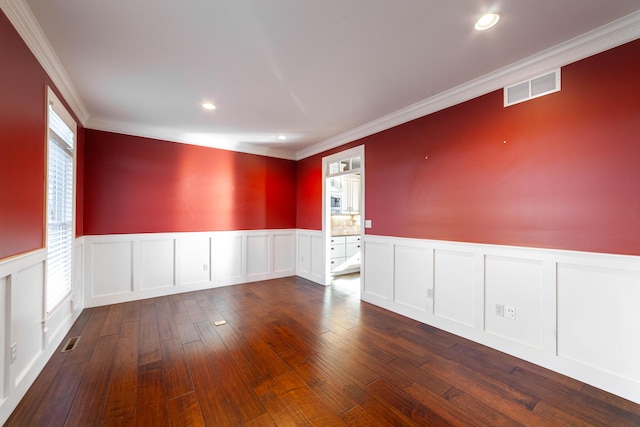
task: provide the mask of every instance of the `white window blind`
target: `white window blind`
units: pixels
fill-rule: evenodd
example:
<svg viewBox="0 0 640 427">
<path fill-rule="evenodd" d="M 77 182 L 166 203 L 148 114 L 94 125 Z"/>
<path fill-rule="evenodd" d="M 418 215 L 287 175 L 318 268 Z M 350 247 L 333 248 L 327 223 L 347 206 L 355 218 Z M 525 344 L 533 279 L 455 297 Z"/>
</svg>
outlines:
<svg viewBox="0 0 640 427">
<path fill-rule="evenodd" d="M 48 113 L 48 157 L 47 234 L 47 274 L 46 297 L 46 311 L 50 312 L 71 292 L 72 284 L 73 237 L 73 201 L 74 167 L 73 155 L 74 145 L 74 131 L 70 129 L 50 105 Z"/>
</svg>

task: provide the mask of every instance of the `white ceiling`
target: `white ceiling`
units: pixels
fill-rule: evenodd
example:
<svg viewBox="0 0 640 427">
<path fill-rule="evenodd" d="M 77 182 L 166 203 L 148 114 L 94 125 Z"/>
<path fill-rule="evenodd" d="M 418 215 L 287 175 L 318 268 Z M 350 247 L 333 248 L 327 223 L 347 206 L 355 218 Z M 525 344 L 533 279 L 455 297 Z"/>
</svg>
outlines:
<svg viewBox="0 0 640 427">
<path fill-rule="evenodd" d="M 437 99 L 455 88 L 488 75 L 639 10 L 640 0 L 506 0 L 484 1 L 456 0 L 115 0 L 26 0 L 32 14 L 40 25 L 66 75 L 78 109 L 86 112 L 85 127 L 294 158 L 332 142 L 343 143 L 381 128 L 369 125 L 411 106 Z M 501 11 L 503 19 L 495 28 L 482 33 L 472 28 L 480 13 L 492 9 Z M 214 111 L 203 111 L 201 103 L 212 100 L 218 108 Z M 281 133 L 289 138 L 283 142 L 276 139 Z M 2 0 L 18 4 L 25 0 Z"/>
</svg>

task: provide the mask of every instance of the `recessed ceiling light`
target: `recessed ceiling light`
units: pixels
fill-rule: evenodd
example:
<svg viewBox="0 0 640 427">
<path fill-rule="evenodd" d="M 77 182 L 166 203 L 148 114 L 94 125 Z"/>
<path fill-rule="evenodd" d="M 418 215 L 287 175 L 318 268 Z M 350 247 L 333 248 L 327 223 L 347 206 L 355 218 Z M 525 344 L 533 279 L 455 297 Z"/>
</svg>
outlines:
<svg viewBox="0 0 640 427">
<path fill-rule="evenodd" d="M 476 21 L 475 25 L 475 29 L 481 31 L 487 30 L 487 29 L 491 28 L 497 24 L 501 18 L 501 13 L 497 12 L 488 12 L 483 15 Z"/>
<path fill-rule="evenodd" d="M 285 135 L 280 135 L 276 138 L 279 140 L 286 140 L 287 138 L 287 136 Z"/>
<path fill-rule="evenodd" d="M 203 103 L 202 106 L 205 109 L 210 110 L 214 110 L 216 108 L 214 104 L 209 102 L 205 102 L 207 103 Z"/>
</svg>

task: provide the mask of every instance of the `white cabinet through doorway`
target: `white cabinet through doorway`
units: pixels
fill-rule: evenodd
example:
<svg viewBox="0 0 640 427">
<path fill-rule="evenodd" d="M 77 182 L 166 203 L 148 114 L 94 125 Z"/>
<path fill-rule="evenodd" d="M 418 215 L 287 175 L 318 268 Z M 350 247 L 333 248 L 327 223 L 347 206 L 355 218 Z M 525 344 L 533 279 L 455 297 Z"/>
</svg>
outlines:
<svg viewBox="0 0 640 427">
<path fill-rule="evenodd" d="M 360 175 L 345 175 L 341 177 L 342 179 L 342 213 L 347 214 L 356 214 L 360 213 L 361 180 Z"/>
<path fill-rule="evenodd" d="M 334 275 L 350 273 L 359 271 L 361 262 L 361 243 L 359 235 L 354 235 L 350 236 L 332 236 L 331 239 L 330 257 L 331 267 L 331 271 Z"/>
</svg>

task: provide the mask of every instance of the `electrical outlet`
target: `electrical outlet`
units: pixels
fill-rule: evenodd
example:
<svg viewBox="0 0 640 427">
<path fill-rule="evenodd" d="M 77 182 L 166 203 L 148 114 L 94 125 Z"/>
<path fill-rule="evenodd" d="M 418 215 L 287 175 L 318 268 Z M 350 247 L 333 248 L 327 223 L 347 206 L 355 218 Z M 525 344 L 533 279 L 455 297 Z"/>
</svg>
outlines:
<svg viewBox="0 0 640 427">
<path fill-rule="evenodd" d="M 516 318 L 516 311 L 515 307 L 507 306 L 505 308 L 505 317 L 509 319 L 515 320 Z"/>
<path fill-rule="evenodd" d="M 504 305 L 500 304 L 496 304 L 495 309 L 495 315 L 500 317 L 504 317 Z"/>
<path fill-rule="evenodd" d="M 433 299 L 433 289 L 427 289 L 427 298 L 429 299 Z"/>
<path fill-rule="evenodd" d="M 17 343 L 13 343 L 10 348 L 11 352 L 11 363 L 15 362 L 17 358 Z"/>
<path fill-rule="evenodd" d="M 208 271 L 208 264 L 203 264 L 203 271 Z"/>
</svg>

